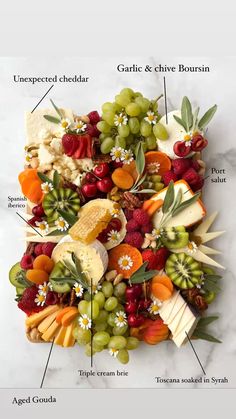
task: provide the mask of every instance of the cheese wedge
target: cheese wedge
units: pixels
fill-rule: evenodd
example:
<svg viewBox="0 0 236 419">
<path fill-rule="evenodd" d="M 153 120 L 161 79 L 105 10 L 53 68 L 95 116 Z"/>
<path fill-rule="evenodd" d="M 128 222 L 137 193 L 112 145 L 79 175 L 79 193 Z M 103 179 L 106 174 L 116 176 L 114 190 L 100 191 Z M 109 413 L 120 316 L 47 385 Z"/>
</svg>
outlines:
<svg viewBox="0 0 236 419">
<path fill-rule="evenodd" d="M 63 327 L 62 325 L 61 327 L 57 333 L 54 340 L 54 343 L 58 345 L 63 346 L 63 343 L 64 341 L 67 328 L 68 327 Z"/>
<path fill-rule="evenodd" d="M 178 226 L 182 225 L 183 226 L 188 227 L 198 222 L 203 218 L 206 213 L 206 210 L 201 200 L 199 198 L 198 200 L 170 219 L 166 224 L 167 227 Z M 180 189 L 182 192 L 182 202 L 184 202 L 192 197 L 194 194 L 187 182 L 180 180 L 174 183 L 175 197 Z M 163 215 L 161 208 L 159 211 L 156 211 L 152 219 L 154 227 L 158 228 L 160 224 L 161 219 Z M 166 194 L 167 188 L 165 188 L 158 193 L 152 196 L 152 200 L 156 200 L 160 199 L 164 200 Z"/>
<path fill-rule="evenodd" d="M 38 313 L 36 313 L 28 317 L 25 322 L 26 326 L 31 327 L 35 327 L 46 317 L 59 310 L 59 306 L 57 305 L 51 305 L 53 306 L 49 306 L 42 311 Z"/>
<path fill-rule="evenodd" d="M 69 325 L 66 329 L 65 337 L 63 342 L 63 346 L 65 347 L 69 347 L 74 346 L 75 340 L 72 333 L 73 333 L 74 325 L 74 323 L 73 323 Z"/>
<path fill-rule="evenodd" d="M 41 338 L 47 342 L 51 341 L 56 334 L 60 327 L 60 325 L 54 320 L 52 324 L 49 327 L 43 334 L 41 337 Z"/>
<path fill-rule="evenodd" d="M 197 317 L 193 316 L 193 317 L 189 319 L 189 320 L 182 330 L 180 334 L 179 332 L 178 335 L 173 337 L 172 339 L 178 348 L 188 341 L 188 339 L 186 333 L 188 334 L 189 338 L 191 337 L 197 325 L 199 319 Z"/>
<path fill-rule="evenodd" d="M 173 310 L 171 312 L 169 316 L 166 320 L 166 321 L 168 324 L 169 325 L 175 318 L 179 313 L 182 308 L 187 305 L 187 304 L 183 298 L 182 298 L 180 294 L 179 296 L 174 306 L 173 305 Z"/>
<path fill-rule="evenodd" d="M 61 310 L 59 310 L 55 312 L 48 316 L 39 324 L 38 329 L 41 333 L 44 333 L 50 326 L 56 318 L 56 317 Z"/>
<path fill-rule="evenodd" d="M 166 323 L 175 305 L 179 295 L 180 291 L 174 290 L 174 291 L 170 299 L 164 301 L 159 311 L 159 313 L 164 322 Z"/>
<path fill-rule="evenodd" d="M 168 327 L 171 331 L 173 335 L 174 335 L 177 329 L 181 323 L 182 319 L 187 308 L 187 303 L 184 303 L 181 308 L 176 315 L 172 320 L 171 322 L 168 322 Z"/>
</svg>

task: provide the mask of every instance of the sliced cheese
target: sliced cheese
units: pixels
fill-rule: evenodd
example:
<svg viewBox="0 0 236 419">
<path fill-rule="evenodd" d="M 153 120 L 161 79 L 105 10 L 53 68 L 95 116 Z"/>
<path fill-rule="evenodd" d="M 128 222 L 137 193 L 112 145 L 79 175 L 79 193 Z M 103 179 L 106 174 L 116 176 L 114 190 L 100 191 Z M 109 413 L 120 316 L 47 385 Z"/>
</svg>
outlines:
<svg viewBox="0 0 236 419">
<path fill-rule="evenodd" d="M 41 333 L 44 333 L 50 326 L 56 318 L 57 314 L 62 310 L 59 310 L 55 312 L 48 316 L 39 324 L 38 329 Z"/>
<path fill-rule="evenodd" d="M 59 306 L 57 305 L 51 305 L 53 306 L 49 306 L 42 311 L 38 313 L 36 313 L 28 317 L 25 322 L 26 326 L 30 327 L 34 327 L 38 325 L 44 318 L 59 310 Z"/>
<path fill-rule="evenodd" d="M 60 325 L 54 319 L 54 321 L 49 327 L 43 334 L 41 337 L 41 338 L 47 342 L 51 341 L 56 334 L 60 327 Z"/>
<path fill-rule="evenodd" d="M 179 312 L 186 303 L 185 301 L 179 293 L 178 299 L 176 301 L 175 305 L 174 305 L 172 310 L 169 316 L 166 321 L 167 324 L 169 325 L 175 318 L 178 314 Z"/>
<path fill-rule="evenodd" d="M 167 320 L 170 315 L 177 300 L 179 295 L 180 291 L 174 290 L 174 291 L 170 299 L 164 301 L 159 311 L 159 313 L 163 321 L 166 323 Z"/>
<path fill-rule="evenodd" d="M 199 198 L 198 200 L 186 208 L 175 216 L 172 217 L 166 224 L 167 227 L 177 226 L 181 225 L 187 227 L 192 225 L 198 222 L 203 218 L 206 213 L 206 210 L 201 200 Z M 184 202 L 192 197 L 194 194 L 187 182 L 180 180 L 174 183 L 175 196 L 177 196 L 178 191 L 181 190 L 182 192 L 182 202 Z M 159 211 L 156 211 L 152 219 L 154 225 L 157 229 L 160 225 L 160 222 L 163 215 L 161 208 Z M 160 199 L 164 200 L 166 194 L 167 188 L 166 188 L 161 191 L 153 196 L 151 199 L 155 201 Z"/>
<path fill-rule="evenodd" d="M 191 337 L 196 327 L 198 322 L 198 318 L 196 317 L 191 317 L 188 322 L 185 326 L 183 330 L 175 337 L 172 338 L 173 341 L 176 345 L 178 347 L 182 346 L 183 344 L 187 342 L 188 339 L 186 333 L 187 333 L 189 338 Z"/>
<path fill-rule="evenodd" d="M 69 347 L 74 346 L 75 340 L 73 336 L 73 333 L 74 323 L 73 323 L 69 325 L 66 329 L 65 337 L 63 342 L 63 346 L 65 347 Z"/>
<path fill-rule="evenodd" d="M 181 323 L 182 319 L 187 308 L 187 303 L 184 303 L 180 309 L 179 309 L 178 313 L 174 316 L 170 322 L 168 322 L 168 327 L 171 331 L 173 335 L 174 335 L 177 329 Z"/>
<path fill-rule="evenodd" d="M 194 322 L 198 317 L 194 315 L 194 314 L 188 305 L 187 308 L 185 312 L 183 317 L 182 318 L 181 322 L 178 327 L 173 334 L 174 339 L 175 338 L 179 336 L 178 335 L 186 331 L 188 333 L 187 327 L 191 320 Z"/>
<path fill-rule="evenodd" d="M 67 328 L 68 327 L 63 327 L 62 325 L 61 327 L 57 333 L 54 340 L 54 343 L 58 345 L 63 346 L 63 343 L 64 341 Z"/>
</svg>

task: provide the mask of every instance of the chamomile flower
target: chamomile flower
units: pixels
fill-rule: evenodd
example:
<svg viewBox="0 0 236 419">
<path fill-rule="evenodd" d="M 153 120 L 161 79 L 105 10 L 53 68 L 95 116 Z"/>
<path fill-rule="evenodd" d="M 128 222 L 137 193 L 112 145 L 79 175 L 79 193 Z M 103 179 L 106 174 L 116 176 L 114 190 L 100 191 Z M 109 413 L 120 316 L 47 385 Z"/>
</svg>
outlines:
<svg viewBox="0 0 236 419">
<path fill-rule="evenodd" d="M 75 123 L 74 128 L 75 129 L 77 133 L 81 133 L 85 131 L 87 127 L 87 125 L 81 120 L 79 120 Z"/>
<path fill-rule="evenodd" d="M 123 153 L 123 149 L 120 147 L 116 146 L 111 149 L 110 156 L 111 156 L 113 161 L 118 162 L 120 162 L 122 158 Z"/>
<path fill-rule="evenodd" d="M 154 299 L 148 309 L 149 313 L 155 315 L 157 315 L 159 312 L 160 308 L 162 304 L 161 301 L 155 299 L 155 301 Z"/>
<path fill-rule="evenodd" d="M 71 121 L 67 118 L 63 118 L 62 120 L 61 118 L 60 125 L 61 129 L 64 131 L 68 130 L 71 124 Z"/>
<path fill-rule="evenodd" d="M 109 348 L 109 353 L 112 357 L 116 358 L 118 354 L 119 351 L 117 349 L 113 348 L 111 348 L 110 350 Z"/>
<path fill-rule="evenodd" d="M 41 188 L 44 193 L 48 193 L 53 190 L 53 184 L 50 182 L 45 182 L 41 184 Z"/>
<path fill-rule="evenodd" d="M 69 226 L 68 222 L 61 217 L 59 217 L 55 222 L 55 224 L 58 230 L 64 232 L 62 231 L 66 231 L 69 227 Z"/>
<path fill-rule="evenodd" d="M 147 166 L 147 170 L 148 174 L 158 174 L 160 167 L 160 163 L 156 162 L 152 162 L 154 163 L 149 163 Z"/>
<path fill-rule="evenodd" d="M 122 153 L 121 159 L 124 163 L 129 164 L 134 160 L 133 154 L 131 150 L 130 149 L 128 150 L 123 150 Z"/>
<path fill-rule="evenodd" d="M 144 118 L 146 122 L 147 121 L 150 124 L 155 125 L 157 121 L 157 116 L 153 113 L 155 112 L 149 111 L 147 112 L 147 116 Z"/>
<path fill-rule="evenodd" d="M 118 115 L 116 114 L 114 118 L 114 125 L 118 127 L 118 126 L 127 125 L 128 120 L 127 116 L 123 113 L 121 113 Z"/>
<path fill-rule="evenodd" d="M 115 230 L 111 230 L 108 234 L 107 237 L 108 235 L 108 241 L 112 243 L 116 243 L 119 240 L 120 236 L 119 232 Z"/>
<path fill-rule="evenodd" d="M 133 266 L 133 262 L 130 256 L 126 255 L 121 256 L 118 260 L 118 264 L 120 268 L 124 270 L 128 270 Z"/>
<path fill-rule="evenodd" d="M 92 324 L 92 322 L 90 318 L 85 314 L 84 314 L 80 316 L 78 320 L 79 324 L 82 329 L 87 330 L 91 328 Z"/>
<path fill-rule="evenodd" d="M 29 166 L 31 164 L 31 160 L 33 156 L 32 155 L 30 152 L 27 152 L 25 155 L 25 165 Z"/>
<path fill-rule="evenodd" d="M 186 135 L 185 134 L 183 141 L 184 141 L 186 146 L 187 146 L 191 145 L 192 141 L 192 137 L 191 133 Z"/>
<path fill-rule="evenodd" d="M 44 283 L 38 286 L 39 290 L 39 294 L 42 295 L 46 295 L 48 291 L 53 289 L 52 286 L 52 284 L 48 282 L 44 282 Z"/>
<path fill-rule="evenodd" d="M 44 306 L 46 300 L 46 296 L 47 295 L 43 294 L 38 293 L 36 296 L 35 300 L 34 300 L 38 307 L 39 306 Z"/>
<path fill-rule="evenodd" d="M 198 247 L 196 243 L 194 241 L 190 241 L 187 246 L 188 250 L 191 254 L 193 254 L 197 251 Z"/>
<path fill-rule="evenodd" d="M 127 317 L 125 312 L 123 311 L 118 311 L 120 312 L 116 312 L 116 315 L 115 320 L 114 320 L 117 327 L 122 327 L 126 325 L 127 323 Z"/>
<path fill-rule="evenodd" d="M 94 285 L 93 284 L 92 289 L 93 294 L 97 294 L 101 289 L 102 288 L 101 284 L 96 284 L 98 285 Z"/>
<path fill-rule="evenodd" d="M 84 289 L 83 288 L 80 283 L 75 282 L 74 285 L 73 289 L 74 289 L 76 296 L 77 297 L 81 297 L 83 294 Z"/>
<path fill-rule="evenodd" d="M 47 234 L 49 230 L 49 226 L 47 222 L 45 221 L 36 221 L 35 225 L 37 226 L 39 230 L 42 235 L 46 235 Z"/>
<path fill-rule="evenodd" d="M 160 238 L 162 234 L 162 230 L 157 228 L 156 228 L 152 230 L 152 233 L 151 233 L 154 239 L 158 239 Z"/>
</svg>

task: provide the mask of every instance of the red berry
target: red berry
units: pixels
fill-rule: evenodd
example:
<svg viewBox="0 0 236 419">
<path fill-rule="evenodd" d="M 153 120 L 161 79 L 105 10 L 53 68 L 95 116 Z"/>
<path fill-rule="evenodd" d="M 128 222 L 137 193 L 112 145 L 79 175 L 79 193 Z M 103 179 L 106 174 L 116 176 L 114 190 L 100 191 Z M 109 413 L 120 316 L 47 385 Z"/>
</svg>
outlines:
<svg viewBox="0 0 236 419">
<path fill-rule="evenodd" d="M 178 176 L 180 176 L 186 172 L 191 166 L 192 162 L 191 159 L 178 158 L 173 160 L 172 161 L 172 165 L 174 173 Z"/>
<path fill-rule="evenodd" d="M 146 225 L 141 227 L 141 232 L 142 234 L 151 233 L 153 229 L 153 226 L 151 222 L 150 222 Z"/>
<path fill-rule="evenodd" d="M 135 209 L 133 213 L 133 217 L 141 226 L 146 225 L 150 222 L 150 219 L 147 213 L 142 209 Z"/>
<path fill-rule="evenodd" d="M 128 221 L 133 218 L 133 212 L 135 211 L 132 210 L 126 209 L 124 210 L 125 216 L 127 220 Z"/>
<path fill-rule="evenodd" d="M 155 269 L 156 267 L 156 256 L 154 252 L 150 249 L 147 249 L 142 252 L 143 263 L 144 262 L 148 262 L 147 269 L 150 270 Z"/>
<path fill-rule="evenodd" d="M 196 171 L 192 168 L 189 169 L 184 173 L 183 178 L 187 183 L 191 186 L 198 182 L 200 177 Z"/>
<path fill-rule="evenodd" d="M 112 230 L 114 230 L 118 232 L 121 230 L 122 226 L 122 224 L 119 218 L 114 218 L 109 222 L 108 227 Z"/>
<path fill-rule="evenodd" d="M 59 301 L 58 294 L 52 291 L 48 291 L 46 297 L 45 304 L 48 305 L 54 305 L 58 303 Z"/>
<path fill-rule="evenodd" d="M 89 119 L 91 124 L 93 125 L 97 124 L 100 120 L 101 119 L 97 111 L 92 111 L 87 115 Z"/>
<path fill-rule="evenodd" d="M 119 162 L 113 161 L 112 164 L 112 168 L 113 170 L 117 168 L 119 168 L 123 166 L 123 162 Z"/>
<path fill-rule="evenodd" d="M 96 196 L 97 192 L 97 188 L 96 184 L 86 184 L 82 186 L 81 190 L 84 196 L 88 198 L 91 198 Z"/>
<path fill-rule="evenodd" d="M 125 293 L 126 301 L 135 301 L 136 299 L 136 293 L 134 288 L 132 287 L 134 286 L 128 286 L 126 289 Z"/>
<path fill-rule="evenodd" d="M 100 178 L 104 178 L 109 172 L 110 168 L 109 170 L 109 165 L 106 163 L 102 163 L 100 164 L 93 169 L 93 171 L 95 175 L 96 176 Z"/>
<path fill-rule="evenodd" d="M 41 255 L 42 253 L 43 255 L 43 245 L 42 243 L 38 243 L 35 247 L 34 250 L 34 254 L 37 256 Z"/>
<path fill-rule="evenodd" d="M 155 269 L 159 270 L 164 269 L 166 262 L 167 259 L 170 253 L 168 249 L 164 247 L 161 247 L 161 248 L 157 250 L 155 255 L 156 257 L 156 262 Z"/>
<path fill-rule="evenodd" d="M 191 146 L 186 144 L 186 142 L 184 141 L 178 141 L 174 144 L 173 149 L 175 154 L 179 157 L 185 157 L 189 154 L 191 150 Z"/>
<path fill-rule="evenodd" d="M 32 208 L 32 212 L 34 216 L 38 217 L 42 217 L 45 216 L 45 213 L 43 208 L 41 204 L 38 205 Z"/>
<path fill-rule="evenodd" d="M 204 184 L 204 180 L 201 175 L 200 177 L 199 175 L 199 178 L 197 182 L 192 185 L 192 189 L 195 193 L 196 192 L 202 189 L 202 188 Z"/>
<path fill-rule="evenodd" d="M 143 243 L 143 238 L 140 232 L 129 232 L 131 233 L 127 233 L 125 237 L 124 242 L 132 246 L 137 248 L 141 248 L 141 247 Z"/>
<path fill-rule="evenodd" d="M 128 317 L 128 323 L 129 327 L 138 327 L 142 325 L 145 319 L 144 316 L 141 315 L 131 314 Z"/>
<path fill-rule="evenodd" d="M 64 134 L 62 138 L 62 143 L 65 154 L 69 156 L 72 156 L 78 148 L 79 146 L 79 142 L 78 140 L 79 136 L 75 134 Z"/>
<path fill-rule="evenodd" d="M 56 243 L 48 242 L 47 242 L 42 245 L 42 250 L 43 254 L 49 257 L 51 257 L 54 247 L 55 249 Z"/>
<path fill-rule="evenodd" d="M 191 167 L 195 169 L 196 172 L 197 170 L 197 173 L 200 169 L 200 166 L 197 160 L 192 160 L 191 163 Z"/>
<path fill-rule="evenodd" d="M 93 173 L 89 172 L 87 174 L 86 172 L 85 178 L 85 182 L 87 183 L 92 183 L 90 184 L 95 183 L 97 182 L 97 178 L 95 177 Z"/>
<path fill-rule="evenodd" d="M 202 135 L 198 134 L 197 134 L 193 136 L 191 144 L 191 150 L 197 152 L 201 151 L 208 145 L 208 141 L 205 139 L 204 139 Z"/>
<path fill-rule="evenodd" d="M 108 233 L 111 231 L 109 230 L 111 229 L 107 228 L 101 231 L 97 237 L 97 241 L 98 240 L 102 243 L 106 243 L 108 240 Z"/>
<path fill-rule="evenodd" d="M 150 299 L 146 299 L 142 298 L 142 300 L 141 298 L 138 304 L 138 309 L 139 311 L 143 311 L 148 309 L 152 302 L 152 300 Z"/>
<path fill-rule="evenodd" d="M 34 286 L 33 286 L 25 289 L 19 302 L 18 301 L 18 306 L 21 310 L 25 312 L 29 315 L 30 314 L 34 311 L 40 311 L 44 309 L 44 307 L 38 306 L 37 305 L 35 301 L 36 297 L 38 293 L 38 287 Z"/>
<path fill-rule="evenodd" d="M 177 175 L 171 170 L 167 171 L 166 171 L 162 177 L 163 181 L 165 186 L 168 186 L 171 181 L 176 182 L 178 179 Z"/>
<path fill-rule="evenodd" d="M 29 221 L 28 219 L 28 224 L 32 225 L 32 226 L 36 227 L 36 222 L 41 222 L 42 220 L 42 218 L 34 216 L 35 217 L 32 217 Z"/>
<path fill-rule="evenodd" d="M 136 220 L 132 219 L 131 219 L 127 222 L 126 227 L 126 229 L 128 233 L 136 231 L 139 231 L 140 227 L 140 226 Z"/>
<path fill-rule="evenodd" d="M 25 270 L 31 269 L 33 268 L 33 264 L 34 258 L 33 259 L 32 255 L 25 254 L 25 256 L 24 254 L 20 262 L 20 264 L 21 268 Z"/>
<path fill-rule="evenodd" d="M 140 284 L 134 284 L 133 286 L 134 292 L 136 296 L 136 298 L 138 298 L 142 295 L 143 291 L 142 285 Z"/>
<path fill-rule="evenodd" d="M 108 177 L 104 177 L 104 178 L 96 182 L 98 183 L 96 183 L 98 190 L 99 190 L 104 193 L 106 193 L 110 192 L 113 186 L 113 184 L 112 180 Z"/>
<path fill-rule="evenodd" d="M 136 301 L 128 301 L 125 305 L 125 312 L 129 314 L 134 313 L 136 312 L 138 307 Z"/>
</svg>

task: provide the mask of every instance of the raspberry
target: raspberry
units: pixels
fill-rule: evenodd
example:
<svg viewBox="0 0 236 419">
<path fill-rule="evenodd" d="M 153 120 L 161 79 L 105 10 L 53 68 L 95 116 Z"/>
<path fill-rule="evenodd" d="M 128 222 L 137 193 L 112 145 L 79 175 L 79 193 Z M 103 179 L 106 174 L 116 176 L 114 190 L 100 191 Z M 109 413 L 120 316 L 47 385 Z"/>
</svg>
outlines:
<svg viewBox="0 0 236 419">
<path fill-rule="evenodd" d="M 47 242 L 42 245 L 42 250 L 43 254 L 49 256 L 47 257 L 51 257 L 52 253 L 53 250 L 56 245 L 56 243 L 48 242 Z"/>
<path fill-rule="evenodd" d="M 138 224 L 136 220 L 132 219 L 131 219 L 127 222 L 126 227 L 126 229 L 128 233 L 132 232 L 137 231 L 140 229 L 140 225 Z"/>
<path fill-rule="evenodd" d="M 62 143 L 64 150 L 65 154 L 71 157 L 79 147 L 78 135 L 74 134 L 64 134 L 62 138 Z"/>
<path fill-rule="evenodd" d="M 36 295 L 38 294 L 38 289 L 36 286 L 34 286 L 30 287 L 25 289 L 19 302 L 18 303 L 18 307 L 28 315 L 32 313 L 32 311 L 38 312 L 45 308 L 43 307 L 37 306 L 37 304 L 35 302 Z"/>
<path fill-rule="evenodd" d="M 193 185 L 199 181 L 199 177 L 200 177 L 196 171 L 192 168 L 189 169 L 184 173 L 183 178 L 191 187 Z"/>
<path fill-rule="evenodd" d="M 143 238 L 140 232 L 129 232 L 131 233 L 127 233 L 125 237 L 125 243 L 126 243 L 132 246 L 137 248 L 141 248 L 141 247 L 143 243 Z"/>
<path fill-rule="evenodd" d="M 122 226 L 122 224 L 119 218 L 114 218 L 109 222 L 108 226 L 110 230 L 114 230 L 119 232 L 121 230 Z"/>
<path fill-rule="evenodd" d="M 97 124 L 100 120 L 101 119 L 97 111 L 92 111 L 86 116 L 88 116 L 91 124 L 93 125 Z"/>
<path fill-rule="evenodd" d="M 100 133 L 97 128 L 96 125 L 94 125 L 88 124 L 86 129 L 86 133 L 92 137 L 99 137 Z"/>
<path fill-rule="evenodd" d="M 35 246 L 34 251 L 35 255 L 38 256 L 42 254 L 43 254 L 43 249 L 42 251 L 43 244 L 41 243 L 39 243 Z"/>
<path fill-rule="evenodd" d="M 171 170 L 170 170 L 166 172 L 165 173 L 162 177 L 163 181 L 165 186 L 168 186 L 170 182 L 171 181 L 173 180 L 174 182 L 178 180 L 178 178 L 176 174 Z"/>
<path fill-rule="evenodd" d="M 146 225 L 141 227 L 141 232 L 142 234 L 151 233 L 153 229 L 153 226 L 151 222 L 150 222 Z"/>
<path fill-rule="evenodd" d="M 34 258 L 33 259 L 32 255 L 25 254 L 22 258 L 20 264 L 21 268 L 25 270 L 31 269 L 33 268 L 33 264 Z"/>
<path fill-rule="evenodd" d="M 158 249 L 155 256 L 156 256 L 156 263 L 155 268 L 158 270 L 164 269 L 166 261 L 169 255 L 169 252 L 167 248 L 163 247 L 159 248 L 161 249 Z"/>
<path fill-rule="evenodd" d="M 178 176 L 183 174 L 191 167 L 191 163 L 192 163 L 190 159 L 177 158 L 177 159 L 172 160 L 172 165 L 174 173 Z"/>
<path fill-rule="evenodd" d="M 204 180 L 200 175 L 199 178 L 197 182 L 192 185 L 192 189 L 195 193 L 196 192 L 202 189 L 202 188 L 204 184 Z"/>
<path fill-rule="evenodd" d="M 192 160 L 191 163 L 191 167 L 193 168 L 198 172 L 200 168 L 200 166 L 197 160 Z"/>
<path fill-rule="evenodd" d="M 135 209 L 133 213 L 133 217 L 137 222 L 139 224 L 142 226 L 147 225 L 150 221 L 150 219 L 148 215 L 144 210 L 140 209 Z"/>
<path fill-rule="evenodd" d="M 125 212 L 125 216 L 128 222 L 130 220 L 133 218 L 133 213 L 134 211 L 133 210 L 125 209 L 124 214 Z"/>
<path fill-rule="evenodd" d="M 150 249 L 147 249 L 142 252 L 143 263 L 144 262 L 148 261 L 147 269 L 150 270 L 155 269 L 156 265 L 156 256 L 154 252 Z"/>
<path fill-rule="evenodd" d="M 58 303 L 59 301 L 58 294 L 52 291 L 48 291 L 46 297 L 45 304 L 48 305 L 54 305 Z"/>
</svg>

